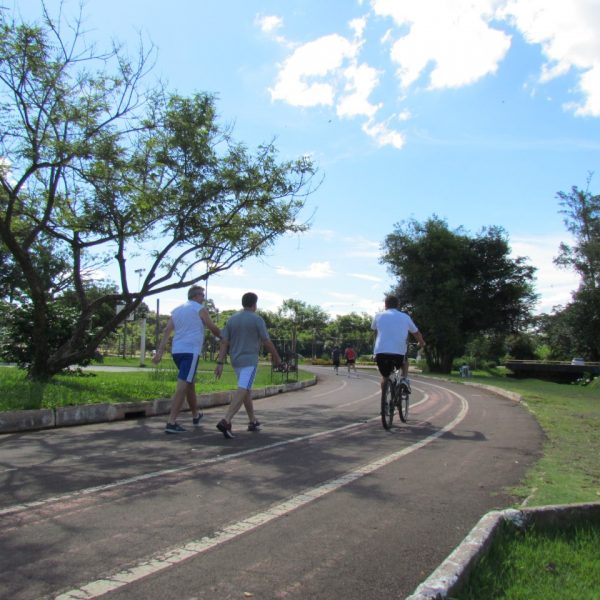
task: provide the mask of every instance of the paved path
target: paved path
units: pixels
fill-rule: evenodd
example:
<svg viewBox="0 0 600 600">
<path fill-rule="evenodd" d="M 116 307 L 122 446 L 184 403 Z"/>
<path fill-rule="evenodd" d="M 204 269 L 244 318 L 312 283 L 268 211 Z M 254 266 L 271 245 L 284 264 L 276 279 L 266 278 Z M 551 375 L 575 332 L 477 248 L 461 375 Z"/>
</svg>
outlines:
<svg viewBox="0 0 600 600">
<path fill-rule="evenodd" d="M 317 386 L 260 400 L 255 406 L 265 428 L 258 434 L 246 432 L 244 414 L 234 421 L 235 440 L 225 440 L 214 428 L 224 408 L 207 410 L 204 427 L 178 436 L 165 436 L 163 419 L 149 419 L 1 436 L 0 441 L 0 587 L 3 597 L 14 599 L 64 598 L 191 599 L 354 599 L 405 598 L 450 552 L 485 512 L 512 504 L 506 488 L 517 483 L 539 454 L 543 435 L 534 420 L 520 405 L 484 390 L 414 377 L 411 421 L 386 433 L 380 425 L 378 376 L 371 370 L 356 378 L 332 375 L 329 369 L 315 368 L 321 382 Z"/>
</svg>

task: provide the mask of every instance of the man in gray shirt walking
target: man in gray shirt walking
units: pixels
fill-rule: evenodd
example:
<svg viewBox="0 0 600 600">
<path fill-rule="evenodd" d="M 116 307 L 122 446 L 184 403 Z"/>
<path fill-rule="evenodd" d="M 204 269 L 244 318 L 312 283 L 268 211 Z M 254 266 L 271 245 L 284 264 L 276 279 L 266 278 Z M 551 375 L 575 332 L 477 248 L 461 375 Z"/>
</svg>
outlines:
<svg viewBox="0 0 600 600">
<path fill-rule="evenodd" d="M 259 431 L 260 424 L 255 417 L 251 392 L 252 386 L 256 375 L 261 344 L 271 353 L 271 359 L 274 366 L 281 364 L 281 359 L 268 334 L 265 322 L 256 312 L 258 298 L 256 294 L 251 291 L 242 296 L 242 305 L 243 309 L 231 317 L 221 332 L 221 338 L 220 349 L 215 370 L 215 377 L 220 378 L 222 374 L 224 361 L 229 351 L 232 365 L 238 379 L 238 387 L 233 400 L 230 404 L 225 416 L 216 426 L 226 438 L 233 438 L 231 422 L 243 403 L 249 418 L 248 431 Z"/>
</svg>

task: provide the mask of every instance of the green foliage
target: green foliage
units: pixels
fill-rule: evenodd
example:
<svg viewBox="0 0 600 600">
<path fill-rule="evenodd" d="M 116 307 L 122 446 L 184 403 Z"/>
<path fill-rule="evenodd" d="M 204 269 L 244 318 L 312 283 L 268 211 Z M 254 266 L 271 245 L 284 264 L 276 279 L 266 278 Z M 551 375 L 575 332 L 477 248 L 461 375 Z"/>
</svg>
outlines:
<svg viewBox="0 0 600 600">
<path fill-rule="evenodd" d="M 351 343 L 355 349 L 358 355 L 371 355 L 373 348 L 374 333 L 371 328 L 372 320 L 372 316 L 362 313 L 357 313 L 353 312 L 345 315 L 338 315 L 330 322 L 325 330 L 325 334 L 329 341 L 325 348 L 330 351 L 335 345 L 339 345 L 343 352 L 347 344 Z"/>
<path fill-rule="evenodd" d="M 558 192 L 558 197 L 563 208 L 561 212 L 565 215 L 565 225 L 576 241 L 573 245 L 561 243 L 559 256 L 554 260 L 558 265 L 575 270 L 581 277 L 581 285 L 573 294 L 572 301 L 562 308 L 557 309 L 552 315 L 545 315 L 540 318 L 539 324 L 541 333 L 552 350 L 551 354 L 552 358 L 566 360 L 578 355 L 593 361 L 600 361 L 600 195 L 592 195 L 589 191 L 591 175 L 588 179 L 588 189 L 583 191 L 574 186 L 570 193 Z"/>
<path fill-rule="evenodd" d="M 506 343 L 506 349 L 507 353 L 511 358 L 519 360 L 532 360 L 538 357 L 537 354 L 537 339 L 532 335 L 520 332 L 508 336 Z"/>
<path fill-rule="evenodd" d="M 591 180 L 591 174 L 588 178 L 588 188 L 584 191 L 573 186 L 570 193 L 559 192 L 557 195 L 563 208 L 561 212 L 565 215 L 565 224 L 568 230 L 575 238 L 575 244 L 571 246 L 563 242 L 560 246 L 560 253 L 555 262 L 561 266 L 573 268 L 582 278 L 582 287 L 596 289 L 600 288 L 600 195 L 593 195 L 588 191 Z"/>
<path fill-rule="evenodd" d="M 186 98 L 144 83 L 153 49 L 134 62 L 117 50 L 96 54 L 93 45 L 87 45 L 78 21 L 65 27 L 48 16 L 43 25 L 32 25 L 10 18 L 8 11 L 0 11 L 0 158 L 0 259 L 0 294 L 11 303 L 18 301 L 29 305 L 36 341 L 29 354 L 29 377 L 44 381 L 69 365 L 88 359 L 124 319 L 139 308 L 144 298 L 173 289 L 184 288 L 251 257 L 261 255 L 280 235 L 307 229 L 297 218 L 311 189 L 315 168 L 308 158 L 280 161 L 276 147 L 269 142 L 252 151 L 232 139 L 231 130 L 218 123 L 214 96 L 198 93 Z M 66 290 L 74 296 L 78 314 L 73 322 L 69 314 L 70 335 L 57 345 L 54 332 L 57 316 L 52 307 Z M 89 273 L 109 265 L 118 268 L 119 287 L 98 296 L 89 294 Z M 134 256 L 144 256 L 145 276 L 139 283 L 135 271 Z M 113 310 L 118 302 L 125 306 L 121 313 Z M 62 37 L 64 31 L 72 31 L 72 38 Z"/>
<path fill-rule="evenodd" d="M 36 326 L 33 314 L 34 310 L 32 304 L 25 304 L 18 306 L 12 306 L 6 315 L 7 319 L 0 344 L 0 358 L 8 362 L 15 362 L 21 367 L 26 367 L 33 361 L 36 336 Z M 48 317 L 49 325 L 47 330 L 48 340 L 48 346 L 55 349 L 60 347 L 68 340 L 77 317 L 77 310 L 71 307 L 52 305 L 48 307 Z"/>
<path fill-rule="evenodd" d="M 470 236 L 461 230 L 450 231 L 445 221 L 434 216 L 423 223 L 414 220 L 396 225 L 394 232 L 386 237 L 382 261 L 397 279 L 396 292 L 404 309 L 409 312 L 424 335 L 427 344 L 425 354 L 430 370 L 444 372 L 451 371 L 453 358 L 463 353 L 466 343 L 475 337 L 494 332 L 494 336 L 518 331 L 529 316 L 535 299 L 532 283 L 535 269 L 526 264 L 524 258 L 510 259 L 510 248 L 504 231 L 496 227 L 485 229 L 475 236 Z"/>
</svg>

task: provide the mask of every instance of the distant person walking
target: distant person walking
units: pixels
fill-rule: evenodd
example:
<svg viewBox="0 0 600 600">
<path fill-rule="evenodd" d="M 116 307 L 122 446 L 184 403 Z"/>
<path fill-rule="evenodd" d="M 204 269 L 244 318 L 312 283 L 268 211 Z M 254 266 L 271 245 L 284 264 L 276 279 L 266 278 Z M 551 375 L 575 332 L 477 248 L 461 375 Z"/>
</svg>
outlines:
<svg viewBox="0 0 600 600">
<path fill-rule="evenodd" d="M 195 426 L 199 425 L 202 413 L 198 408 L 195 385 L 195 376 L 203 344 L 205 327 L 209 329 L 218 339 L 221 334 L 219 328 L 213 323 L 207 310 L 204 306 L 204 288 L 197 286 L 192 286 L 188 291 L 188 301 L 174 309 L 165 328 L 162 339 L 156 352 L 152 359 L 153 363 L 158 364 L 161 360 L 171 333 L 174 332 L 172 347 L 172 357 L 178 369 L 177 385 L 176 390 L 172 398 L 170 416 L 165 428 L 165 433 L 171 434 L 185 432 L 184 428 L 178 424 L 176 420 L 186 398 L 192 413 L 192 421 Z"/>
<path fill-rule="evenodd" d="M 216 426 L 226 438 L 233 438 L 232 427 L 232 420 L 243 403 L 249 419 L 248 431 L 258 431 L 261 423 L 256 419 L 251 394 L 252 386 L 256 375 L 261 343 L 270 354 L 273 365 L 278 367 L 281 363 L 281 359 L 274 345 L 269 337 L 264 319 L 256 314 L 258 296 L 251 291 L 242 296 L 242 310 L 230 317 L 221 333 L 221 341 L 215 374 L 217 378 L 221 377 L 226 356 L 230 354 L 231 362 L 237 377 L 238 387 L 233 399 L 229 406 L 223 419 Z"/>
<path fill-rule="evenodd" d="M 348 373 L 348 377 L 350 377 L 351 368 L 355 374 L 358 378 L 358 374 L 356 368 L 356 361 L 357 355 L 351 343 L 345 350 L 344 355 L 346 362 Z"/>
<path fill-rule="evenodd" d="M 340 367 L 340 361 L 341 351 L 339 347 L 335 346 L 332 351 L 331 355 L 333 367 L 335 374 L 338 375 L 339 365 Z"/>
<path fill-rule="evenodd" d="M 382 377 L 381 382 L 382 390 L 386 380 L 392 372 L 394 368 L 401 369 L 402 378 L 410 390 L 410 383 L 408 379 L 408 360 L 406 359 L 408 334 L 412 334 L 418 342 L 421 349 L 426 345 L 422 335 L 408 314 L 398 310 L 398 297 L 388 295 L 385 299 L 385 310 L 377 314 L 372 321 L 372 329 L 376 331 L 376 338 L 374 348 L 374 354 L 379 371 Z"/>
</svg>

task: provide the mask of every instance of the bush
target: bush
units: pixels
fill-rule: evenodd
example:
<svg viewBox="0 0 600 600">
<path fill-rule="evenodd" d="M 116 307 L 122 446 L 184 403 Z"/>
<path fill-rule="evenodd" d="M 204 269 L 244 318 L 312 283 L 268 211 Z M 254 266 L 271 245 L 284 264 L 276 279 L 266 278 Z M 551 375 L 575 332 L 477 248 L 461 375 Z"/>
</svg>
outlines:
<svg viewBox="0 0 600 600">
<path fill-rule="evenodd" d="M 426 360 L 425 359 L 421 359 L 419 360 L 415 360 L 413 364 L 424 373 L 425 373 L 429 372 L 429 368 Z"/>
<path fill-rule="evenodd" d="M 331 360 L 322 358 L 314 358 L 312 359 L 311 360 L 311 364 L 314 365 L 323 366 L 327 365 L 328 366 L 332 365 L 332 364 Z"/>
</svg>

